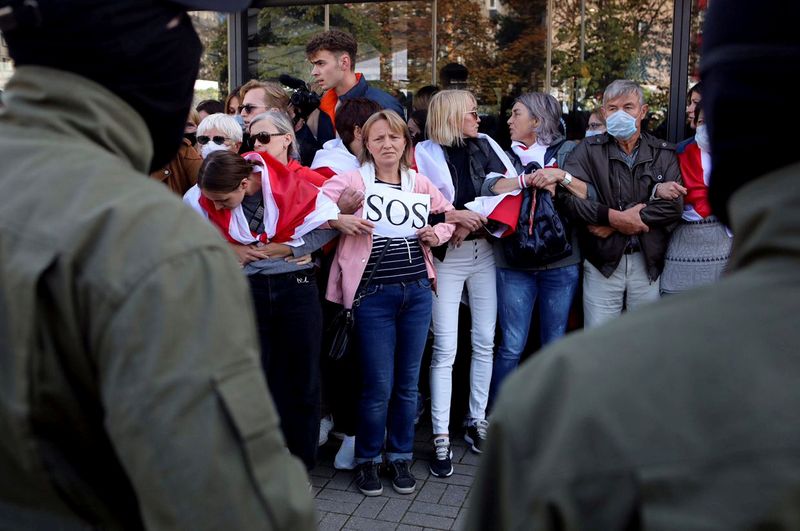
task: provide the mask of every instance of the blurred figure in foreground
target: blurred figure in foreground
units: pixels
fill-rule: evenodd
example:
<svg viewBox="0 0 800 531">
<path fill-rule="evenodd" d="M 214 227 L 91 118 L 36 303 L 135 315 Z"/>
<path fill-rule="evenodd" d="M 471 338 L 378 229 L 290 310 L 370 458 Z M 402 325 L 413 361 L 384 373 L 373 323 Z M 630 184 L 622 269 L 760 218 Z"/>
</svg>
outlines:
<svg viewBox="0 0 800 531">
<path fill-rule="evenodd" d="M 315 522 L 307 478 L 299 461 L 288 454 L 261 370 L 253 311 L 236 301 L 249 299 L 246 283 L 231 251 L 209 225 L 146 174 L 170 162 L 181 144 L 202 48 L 186 9 L 243 10 L 248 1 L 64 0 L 0 0 L 0 26 L 17 69 L 6 87 L 0 125 L 0 389 L 0 529 L 313 529 Z"/>
</svg>

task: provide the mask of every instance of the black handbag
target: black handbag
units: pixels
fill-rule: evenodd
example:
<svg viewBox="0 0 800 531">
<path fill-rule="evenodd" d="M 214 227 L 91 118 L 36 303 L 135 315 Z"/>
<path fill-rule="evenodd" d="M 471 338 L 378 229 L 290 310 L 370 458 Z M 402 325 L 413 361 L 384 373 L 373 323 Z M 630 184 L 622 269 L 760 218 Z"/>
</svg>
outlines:
<svg viewBox="0 0 800 531">
<path fill-rule="evenodd" d="M 334 360 L 339 360 L 347 353 L 350 342 L 350 339 L 354 325 L 354 311 L 357 307 L 364 296 L 388 249 L 392 239 L 389 238 L 383 248 L 371 272 L 363 286 L 360 288 L 354 300 L 351 308 L 341 308 L 334 317 L 326 330 L 326 334 L 328 338 L 327 352 L 329 357 Z"/>
<path fill-rule="evenodd" d="M 509 265 L 516 267 L 532 267 L 543 266 L 570 256 L 572 249 L 565 225 L 555 207 L 552 195 L 547 190 L 526 188 L 522 192 L 523 196 L 516 231 L 511 235 L 501 240 L 504 256 Z M 525 174 L 540 168 L 538 164 L 532 163 L 525 168 Z"/>
</svg>

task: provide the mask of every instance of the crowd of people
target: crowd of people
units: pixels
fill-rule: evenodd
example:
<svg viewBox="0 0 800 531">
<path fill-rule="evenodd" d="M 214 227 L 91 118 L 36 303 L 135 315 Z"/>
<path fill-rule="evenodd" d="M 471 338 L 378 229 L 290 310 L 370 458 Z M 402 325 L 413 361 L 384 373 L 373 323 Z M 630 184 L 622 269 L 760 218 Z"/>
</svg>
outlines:
<svg viewBox="0 0 800 531">
<path fill-rule="evenodd" d="M 315 82 L 323 92 L 317 109 L 302 109 L 279 82 L 252 80 L 232 91 L 224 102 L 204 100 L 189 115 L 182 147 L 174 161 L 153 174 L 221 231 L 249 279 L 260 338 L 262 363 L 289 450 L 312 470 L 317 448 L 333 432 L 343 438 L 334 466 L 356 470 L 356 484 L 364 495 L 381 494 L 380 465 L 385 462 L 396 492 L 412 493 L 416 482 L 410 471 L 415 424 L 429 396 L 432 431 L 430 473 L 441 478 L 453 474 L 451 434 L 462 434 L 472 452 L 481 453 L 486 441 L 492 404 L 504 382 L 532 347 L 547 345 L 573 328 L 597 326 L 662 296 L 712 282 L 722 274 L 731 246 L 731 235 L 708 209 L 709 148 L 698 86 L 688 95 L 688 124 L 698 132 L 678 147 L 641 130 L 648 110 L 641 86 L 623 79 L 606 87 L 601 108 L 589 113 L 584 140 L 568 141 L 559 101 L 546 93 L 523 93 L 516 99 L 507 122 L 511 145 L 503 146 L 479 130 L 481 119 L 476 99 L 468 90 L 423 87 L 407 112 L 394 97 L 371 86 L 355 69 L 356 40 L 345 32 L 334 30 L 315 36 L 305 48 Z M 365 215 L 365 201 L 384 188 L 428 197 L 425 222 L 409 233 L 388 232 Z M 454 363 L 459 344 L 459 310 L 469 311 L 471 352 L 467 411 L 464 419 L 451 419 Z M 353 339 L 344 358 L 331 361 L 324 350 L 339 307 L 353 311 Z M 429 373 L 429 388 L 418 385 L 422 373 Z M 556 225 L 543 220 L 547 207 Z"/>
<path fill-rule="evenodd" d="M 407 109 L 355 72 L 356 42 L 338 30 L 315 36 L 305 49 L 321 98 L 296 80 L 250 81 L 222 101 L 206 100 L 189 109 L 202 47 L 186 11 L 193 9 L 245 11 L 250 0 L 67 0 L 56 2 L 0 0 L 0 26 L 15 64 L 0 110 L 0 529 L 314 529 L 316 524 L 307 471 L 315 466 L 317 449 L 335 431 L 343 437 L 334 465 L 355 471 L 355 485 L 367 496 L 381 494 L 384 470 L 398 494 L 413 493 L 414 426 L 429 398 L 432 428 L 428 460 L 432 476 L 453 475 L 451 438 L 463 435 L 471 451 L 482 454 L 463 527 L 467 529 L 796 529 L 798 520 L 798 330 L 798 157 L 788 120 L 756 132 L 742 125 L 742 110 L 791 105 L 792 64 L 800 63 L 799 4 L 764 0 L 756 10 L 745 0 L 712 3 L 703 29 L 701 77 L 687 97 L 688 139 L 675 146 L 642 130 L 648 107 L 641 87 L 629 80 L 612 81 L 580 131 L 566 131 L 558 100 L 545 93 L 520 93 L 509 112 L 507 132 L 487 134 L 463 65 L 449 64 L 443 70 L 454 86 L 421 88 Z M 470 353 L 465 414 L 459 409 L 457 352 Z M 769 153 L 750 165 L 744 154 Z"/>
</svg>

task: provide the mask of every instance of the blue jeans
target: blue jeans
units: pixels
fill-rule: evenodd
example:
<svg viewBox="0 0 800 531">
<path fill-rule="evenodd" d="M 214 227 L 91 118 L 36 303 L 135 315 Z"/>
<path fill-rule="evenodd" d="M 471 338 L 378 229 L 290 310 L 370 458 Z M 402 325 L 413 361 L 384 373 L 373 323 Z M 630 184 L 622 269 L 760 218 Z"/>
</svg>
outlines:
<svg viewBox="0 0 800 531">
<path fill-rule="evenodd" d="M 380 463 L 386 428 L 386 457 L 389 462 L 412 459 L 418 380 L 422 356 L 431 320 L 432 296 L 430 280 L 425 279 L 406 283 L 378 284 L 370 287 L 354 313 L 356 338 L 358 343 L 362 377 L 362 389 L 358 408 L 359 414 L 355 447 L 355 463 L 373 462 Z"/>
<path fill-rule="evenodd" d="M 534 305 L 539 296 L 540 330 L 542 347 L 565 334 L 571 304 L 578 284 L 579 270 L 578 264 L 558 268 L 534 271 L 530 271 L 502 268 L 497 268 L 498 312 L 498 321 L 501 332 L 501 340 L 494 363 L 489 401 L 493 401 L 504 379 L 518 366 L 521 354 L 527 342 Z"/>
</svg>

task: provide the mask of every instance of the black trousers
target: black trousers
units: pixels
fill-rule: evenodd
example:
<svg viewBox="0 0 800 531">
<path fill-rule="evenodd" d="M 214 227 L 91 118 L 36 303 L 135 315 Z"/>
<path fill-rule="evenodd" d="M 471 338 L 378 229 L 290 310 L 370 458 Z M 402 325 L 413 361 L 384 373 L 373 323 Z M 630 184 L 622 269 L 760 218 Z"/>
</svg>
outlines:
<svg viewBox="0 0 800 531">
<path fill-rule="evenodd" d="M 315 466 L 319 432 L 320 412 L 320 358 L 322 327 L 322 317 L 318 290 L 313 270 L 305 270 L 300 272 L 275 275 L 249 275 L 261 347 L 261 357 L 268 385 L 281 420 L 281 427 L 290 452 L 302 460 L 309 471 Z"/>
</svg>

